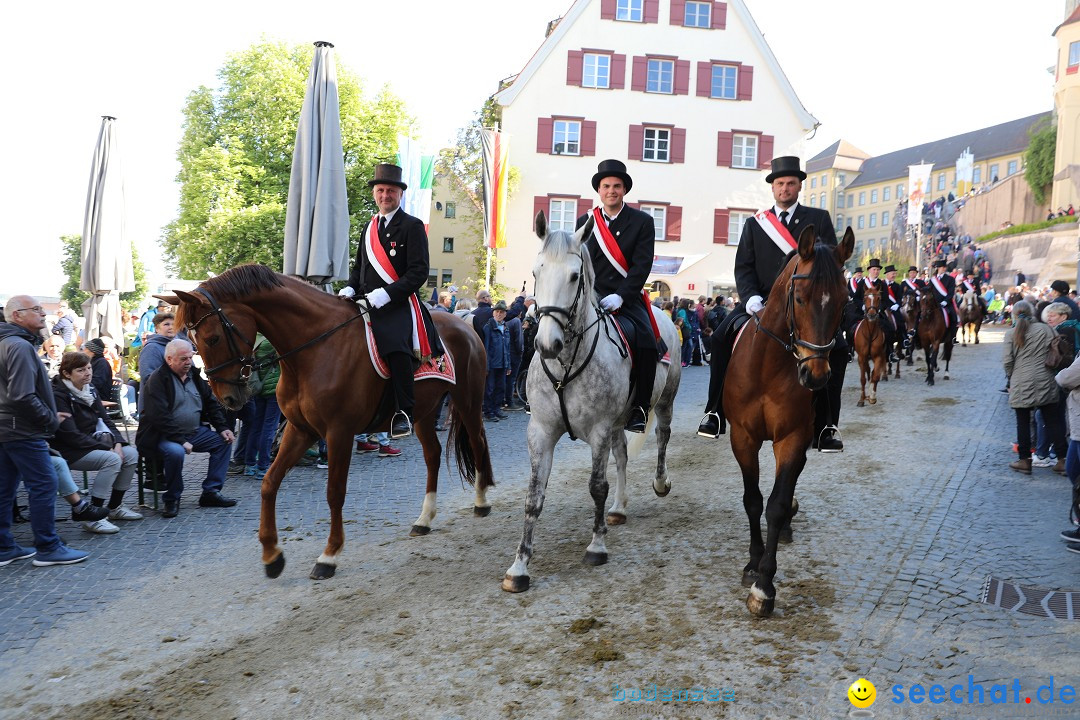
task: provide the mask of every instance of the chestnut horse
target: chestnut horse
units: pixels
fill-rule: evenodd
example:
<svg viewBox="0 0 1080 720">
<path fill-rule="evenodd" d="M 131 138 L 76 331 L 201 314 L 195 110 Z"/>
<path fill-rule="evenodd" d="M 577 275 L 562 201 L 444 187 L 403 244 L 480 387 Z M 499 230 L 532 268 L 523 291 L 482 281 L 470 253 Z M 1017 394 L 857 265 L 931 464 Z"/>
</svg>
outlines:
<svg viewBox="0 0 1080 720">
<path fill-rule="evenodd" d="M 342 513 L 355 433 L 388 429 L 392 405 L 381 402 L 389 384 L 375 372 L 368 350 L 360 304 L 324 292 L 298 280 L 274 272 L 264 266 L 252 264 L 235 267 L 187 292 L 156 296 L 178 306 L 177 324 L 186 327 L 202 358 L 211 387 L 226 408 L 236 411 L 244 406 L 249 397 L 246 379 L 257 366 L 251 354 L 256 332 L 261 332 L 280 355 L 280 374 L 276 396 L 288 422 L 278 452 L 263 479 L 259 536 L 266 575 L 276 579 L 286 565 L 276 529 L 276 498 L 283 476 L 320 437 L 327 441 L 329 466 L 327 496 L 331 519 L 327 544 L 310 575 L 313 580 L 333 577 L 344 540 Z M 420 516 L 411 530 L 414 535 L 426 534 L 436 513 L 436 495 L 441 449 L 434 425 L 437 407 L 447 391 L 452 398 L 448 443 L 455 453 L 461 476 L 475 486 L 474 514 L 485 517 L 490 511 L 485 492 L 494 485 L 488 445 L 481 414 L 488 359 L 483 345 L 473 328 L 455 316 L 438 312 L 431 317 L 456 368 L 456 385 L 440 379 L 426 379 L 415 383 L 414 431 L 423 449 L 427 470 L 427 486 Z"/>
<path fill-rule="evenodd" d="M 901 311 L 904 317 L 907 330 L 907 337 L 905 338 L 904 347 L 906 358 L 906 364 L 910 366 L 913 365 L 913 361 L 914 351 L 918 348 L 917 336 L 915 330 L 918 324 L 919 308 L 919 304 L 914 294 L 909 292 L 905 294 L 901 307 Z"/>
<path fill-rule="evenodd" d="M 944 349 L 940 351 L 945 364 L 944 379 L 949 379 L 949 362 L 951 358 L 953 334 L 949 332 L 944 312 L 932 293 L 926 290 L 921 296 L 919 301 L 920 309 L 920 317 L 918 331 L 919 345 L 925 350 L 927 367 L 927 374 L 926 383 L 931 386 L 935 385 L 934 374 L 938 367 L 938 355 L 940 346 L 944 343 Z"/>
<path fill-rule="evenodd" d="M 815 231 L 811 224 L 800 233 L 797 250 L 789 258 L 773 286 L 764 310 L 752 318 L 757 327 L 749 326 L 734 346 L 723 394 L 724 409 L 731 426 L 731 446 L 742 472 L 744 488 L 743 500 L 750 527 L 750 560 L 743 571 L 743 586 L 752 585 L 746 604 L 753 615 L 768 616 L 775 606 L 776 551 L 782 527 L 791 521 L 796 483 L 806 461 L 806 454 L 813 438 L 812 391 L 824 387 L 830 376 L 829 357 L 848 297 L 842 266 L 854 249 L 854 234 L 849 227 L 838 246 L 815 242 Z M 767 537 L 763 543 L 760 524 L 763 500 L 759 485 L 759 452 L 764 440 L 771 440 L 776 464 L 775 482 L 766 507 Z"/>
<path fill-rule="evenodd" d="M 962 330 L 961 338 L 963 345 L 967 345 L 970 336 L 974 337 L 974 344 L 979 344 L 979 334 L 984 317 L 984 311 L 977 295 L 972 289 L 962 296 L 959 308 L 959 323 Z"/>
<path fill-rule="evenodd" d="M 853 339 L 854 350 L 857 355 L 860 369 L 861 396 L 857 406 L 863 408 L 868 400 L 872 406 L 877 403 L 877 386 L 886 368 L 887 354 L 884 330 L 880 324 L 888 321 L 883 317 L 882 302 L 883 290 L 867 288 L 864 293 L 864 317 L 857 325 Z M 872 384 L 869 396 L 865 390 L 868 378 Z M 888 380 L 887 371 L 883 377 Z M 896 370 L 899 374 L 899 363 Z"/>
</svg>

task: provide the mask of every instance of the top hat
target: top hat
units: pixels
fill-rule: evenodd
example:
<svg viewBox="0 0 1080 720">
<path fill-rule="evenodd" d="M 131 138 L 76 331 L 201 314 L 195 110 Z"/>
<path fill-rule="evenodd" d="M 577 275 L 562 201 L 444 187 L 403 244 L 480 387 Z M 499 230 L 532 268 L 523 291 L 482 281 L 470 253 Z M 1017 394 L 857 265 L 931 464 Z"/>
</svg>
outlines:
<svg viewBox="0 0 1080 720">
<path fill-rule="evenodd" d="M 626 193 L 631 190 L 633 182 L 631 177 L 627 174 L 625 165 L 623 162 L 613 159 L 602 160 L 598 165 L 598 170 L 592 178 L 592 186 L 594 191 L 598 191 L 600 181 L 607 177 L 617 177 L 621 179 L 625 185 Z"/>
<path fill-rule="evenodd" d="M 396 165 L 387 163 L 376 164 L 374 177 L 368 181 L 369 188 L 379 184 L 385 184 L 397 186 L 403 191 L 407 189 L 407 184 L 402 181 L 402 168 Z"/>
<path fill-rule="evenodd" d="M 896 272 L 896 269 L 894 265 L 890 264 L 886 265 L 883 271 L 886 275 L 887 274 L 891 272 Z"/>
<path fill-rule="evenodd" d="M 871 258 L 867 267 L 868 269 L 873 268 L 881 268 L 882 266 L 879 258 Z"/>
<path fill-rule="evenodd" d="M 856 267 L 853 272 L 853 274 L 863 273 L 863 268 L 861 267 Z"/>
<path fill-rule="evenodd" d="M 943 268 L 947 266 L 947 262 L 943 259 L 939 259 L 932 262 L 931 267 L 936 268 L 940 267 Z"/>
<path fill-rule="evenodd" d="M 766 176 L 765 181 L 770 184 L 777 178 L 787 176 L 792 176 L 796 177 L 801 181 L 806 179 L 806 173 L 800 169 L 800 161 L 798 157 L 794 156 L 783 156 L 774 158 L 771 162 L 771 170 L 770 174 Z"/>
<path fill-rule="evenodd" d="M 915 266 L 913 265 L 909 266 L 907 273 L 908 272 L 913 272 L 911 271 L 918 272 L 918 268 Z"/>
</svg>

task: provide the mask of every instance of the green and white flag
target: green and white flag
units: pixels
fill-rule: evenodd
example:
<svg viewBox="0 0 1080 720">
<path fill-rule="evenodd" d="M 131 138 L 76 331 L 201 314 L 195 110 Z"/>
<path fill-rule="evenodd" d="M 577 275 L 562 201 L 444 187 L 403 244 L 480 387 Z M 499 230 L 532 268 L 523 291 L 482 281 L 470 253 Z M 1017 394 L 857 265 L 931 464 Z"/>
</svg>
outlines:
<svg viewBox="0 0 1080 720">
<path fill-rule="evenodd" d="M 430 219 L 434 165 L 434 155 L 422 155 L 418 142 L 404 136 L 399 136 L 398 164 L 404 170 L 402 179 L 408 187 L 403 196 L 402 209 L 407 213 L 422 220 L 426 228 L 430 223 Z"/>
</svg>

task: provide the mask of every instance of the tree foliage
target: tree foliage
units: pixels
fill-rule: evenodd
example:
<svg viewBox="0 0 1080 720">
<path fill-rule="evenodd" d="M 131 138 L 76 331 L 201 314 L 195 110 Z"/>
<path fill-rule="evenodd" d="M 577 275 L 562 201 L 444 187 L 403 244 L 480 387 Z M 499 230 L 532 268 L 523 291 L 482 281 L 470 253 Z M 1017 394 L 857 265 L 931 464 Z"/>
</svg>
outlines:
<svg viewBox="0 0 1080 720">
<path fill-rule="evenodd" d="M 63 250 L 61 268 L 66 278 L 60 292 L 61 299 L 67 301 L 68 305 L 77 312 L 81 312 L 81 306 L 90 297 L 90 293 L 79 289 L 82 268 L 81 259 L 82 239 L 81 234 L 61 235 Z M 122 309 L 129 311 L 135 309 L 146 296 L 149 288 L 144 265 L 139 258 L 136 248 L 131 245 L 133 271 L 136 289 L 119 295 Z"/>
<path fill-rule="evenodd" d="M 184 131 L 177 154 L 181 168 L 177 178 L 181 186 L 179 215 L 164 229 L 162 241 L 169 269 L 182 277 L 200 279 L 244 262 L 260 262 L 278 270 L 282 268 L 284 226 L 292 159 L 297 128 L 314 48 L 266 41 L 229 56 L 218 74 L 221 84 L 216 90 L 201 86 L 189 94 L 184 110 Z M 350 242 L 354 252 L 363 224 L 376 210 L 366 182 L 378 162 L 394 161 L 398 134 L 407 134 L 411 120 L 402 101 L 386 87 L 372 98 L 365 98 L 360 79 L 339 63 L 336 68 L 350 221 Z"/>
<path fill-rule="evenodd" d="M 1040 206 L 1047 201 L 1046 191 L 1053 181 L 1055 158 L 1057 127 L 1053 123 L 1048 123 L 1039 127 L 1032 128 L 1029 132 L 1030 141 L 1028 148 L 1025 152 L 1025 177 L 1031 189 L 1035 200 Z"/>
</svg>

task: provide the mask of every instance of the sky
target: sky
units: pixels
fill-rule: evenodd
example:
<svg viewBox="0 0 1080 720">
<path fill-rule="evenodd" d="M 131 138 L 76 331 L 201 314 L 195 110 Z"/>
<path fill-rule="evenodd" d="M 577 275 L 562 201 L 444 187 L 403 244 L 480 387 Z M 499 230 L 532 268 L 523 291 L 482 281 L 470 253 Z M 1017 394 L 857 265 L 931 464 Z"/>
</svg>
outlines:
<svg viewBox="0 0 1080 720">
<path fill-rule="evenodd" d="M 217 86 L 216 74 L 228 55 L 264 38 L 302 44 L 325 40 L 335 43 L 336 62 L 359 75 L 371 93 L 387 83 L 415 116 L 421 142 L 429 152 L 450 144 L 502 79 L 518 73 L 543 41 L 546 22 L 565 14 L 572 0 L 404 0 L 394 3 L 326 0 L 316 3 L 235 0 L 152 2 L 55 0 L 7 5 L 0 31 L 0 58 L 7 100 L 0 116 L 0 137 L 6 138 L 4 173 L 0 171 L 0 294 L 27 293 L 55 297 L 62 283 L 60 235 L 82 232 L 90 165 L 103 114 L 117 116 L 125 186 L 127 229 L 155 283 L 165 279 L 157 243 L 162 228 L 178 213 L 177 156 L 185 97 L 199 85 Z M 1051 110 L 1056 43 L 1051 34 L 1066 14 L 1065 0 L 1032 0 L 1022 5 L 969 0 L 911 0 L 904 4 L 848 0 L 744 0 L 804 106 L 822 124 L 806 146 L 811 155 L 842 137 L 868 153 L 879 154 Z"/>
</svg>

